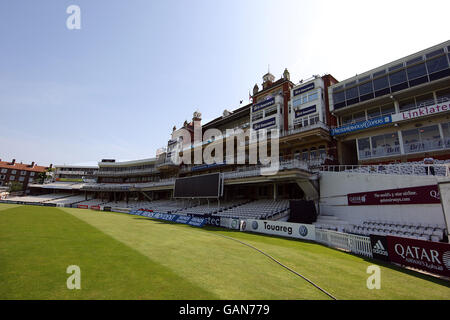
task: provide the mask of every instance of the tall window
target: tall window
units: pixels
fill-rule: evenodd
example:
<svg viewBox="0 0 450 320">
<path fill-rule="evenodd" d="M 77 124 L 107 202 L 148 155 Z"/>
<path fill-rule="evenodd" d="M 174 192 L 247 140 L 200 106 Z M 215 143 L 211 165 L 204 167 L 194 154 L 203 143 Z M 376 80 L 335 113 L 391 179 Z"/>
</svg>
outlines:
<svg viewBox="0 0 450 320">
<path fill-rule="evenodd" d="M 444 123 L 442 124 L 441 124 L 444 137 L 445 145 L 448 149 L 450 146 L 450 123 Z"/>
<path fill-rule="evenodd" d="M 325 146 L 321 145 L 320 147 L 319 145 L 319 158 L 323 160 L 324 159 L 326 158 L 326 153 Z"/>
<path fill-rule="evenodd" d="M 411 153 L 439 149 L 443 148 L 442 139 L 441 141 L 438 125 L 434 125 L 426 127 L 418 128 L 402 131 L 403 140 L 405 151 L 405 153 Z"/>
<path fill-rule="evenodd" d="M 372 143 L 372 156 L 387 156 L 401 153 L 400 152 L 400 148 L 399 144 L 398 133 L 394 132 L 395 133 L 390 133 L 371 137 Z"/>
<path fill-rule="evenodd" d="M 450 88 L 446 88 L 448 89 L 441 90 L 436 92 L 436 96 L 439 104 L 440 103 L 450 101 Z"/>
<path fill-rule="evenodd" d="M 370 158 L 371 156 L 371 151 L 369 138 L 359 138 L 361 139 L 357 139 L 358 148 L 359 154 L 359 158 L 362 159 Z"/>
<path fill-rule="evenodd" d="M 318 153 L 315 147 L 312 147 L 310 150 L 310 158 L 311 160 L 316 159 L 317 159 L 318 155 Z"/>
<path fill-rule="evenodd" d="M 302 160 L 304 161 L 308 161 L 309 157 L 308 149 L 303 149 L 302 152 Z"/>
</svg>

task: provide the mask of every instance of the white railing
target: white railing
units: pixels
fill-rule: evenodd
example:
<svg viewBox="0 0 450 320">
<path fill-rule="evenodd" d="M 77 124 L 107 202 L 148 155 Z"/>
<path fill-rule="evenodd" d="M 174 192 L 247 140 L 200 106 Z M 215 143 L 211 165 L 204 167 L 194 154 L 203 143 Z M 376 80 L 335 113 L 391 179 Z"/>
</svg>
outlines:
<svg viewBox="0 0 450 320">
<path fill-rule="evenodd" d="M 92 172 L 90 171 L 76 171 L 60 170 L 56 170 L 55 174 L 58 175 L 77 175 L 92 176 L 97 174 L 97 171 Z"/>
<path fill-rule="evenodd" d="M 123 184 L 119 183 L 115 184 L 116 183 L 105 183 L 91 184 L 87 184 L 82 187 L 82 189 L 89 190 L 114 190 L 135 189 L 145 188 L 157 186 L 173 185 L 175 182 L 175 178 L 171 178 L 173 179 L 167 179 L 153 182 L 139 183 L 130 184 L 130 183 Z"/>
<path fill-rule="evenodd" d="M 255 165 L 253 166 L 247 166 L 239 167 L 239 171 L 225 172 L 224 174 L 224 178 L 227 179 L 240 178 L 253 176 L 257 176 L 261 175 L 261 169 L 269 167 L 261 165 Z M 285 170 L 298 169 L 309 171 L 308 163 L 297 159 L 293 159 L 291 160 L 279 161 L 279 171 Z"/>
<path fill-rule="evenodd" d="M 126 170 L 108 171 L 104 171 L 100 170 L 98 173 L 98 176 L 117 176 L 130 175 L 137 174 L 154 173 L 159 172 L 159 170 L 155 168 L 146 168 L 144 169 L 138 169 Z"/>
<path fill-rule="evenodd" d="M 170 185 L 174 184 L 176 179 L 174 178 L 172 179 L 168 179 L 162 180 L 155 182 L 139 183 L 135 184 L 135 187 L 138 188 L 143 188 L 157 186 L 163 186 Z"/>
<path fill-rule="evenodd" d="M 403 112 L 420 108 L 437 104 L 444 103 L 450 101 L 450 99 L 447 97 L 441 97 L 437 99 L 436 100 L 432 99 L 420 102 L 419 104 L 413 104 L 407 107 L 399 111 L 402 112 Z"/>
<path fill-rule="evenodd" d="M 319 167 L 319 171 L 328 172 L 352 172 L 374 174 L 420 175 L 420 176 L 427 175 L 432 175 L 432 171 L 434 170 L 434 175 L 439 176 L 443 176 L 450 177 L 450 164 L 448 163 L 446 164 L 435 164 L 431 165 L 419 164 L 402 164 L 358 165 L 323 165 Z"/>
<path fill-rule="evenodd" d="M 351 252 L 356 254 L 365 256 L 372 257 L 372 250 L 371 246 L 370 237 L 363 236 L 344 233 L 335 231 L 320 229 L 316 229 L 316 242 L 318 242 L 331 247 Z"/>
</svg>

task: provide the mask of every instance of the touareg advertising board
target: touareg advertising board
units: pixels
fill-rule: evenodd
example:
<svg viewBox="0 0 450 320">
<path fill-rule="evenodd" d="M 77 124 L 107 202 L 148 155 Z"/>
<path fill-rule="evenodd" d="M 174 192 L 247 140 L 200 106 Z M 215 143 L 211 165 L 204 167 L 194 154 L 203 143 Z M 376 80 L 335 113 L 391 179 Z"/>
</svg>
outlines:
<svg viewBox="0 0 450 320">
<path fill-rule="evenodd" d="M 309 240 L 315 240 L 315 229 L 314 225 L 294 223 L 284 222 L 279 221 L 261 220 L 257 220 L 249 219 L 241 221 L 241 231 L 254 232 L 293 238 Z"/>
</svg>

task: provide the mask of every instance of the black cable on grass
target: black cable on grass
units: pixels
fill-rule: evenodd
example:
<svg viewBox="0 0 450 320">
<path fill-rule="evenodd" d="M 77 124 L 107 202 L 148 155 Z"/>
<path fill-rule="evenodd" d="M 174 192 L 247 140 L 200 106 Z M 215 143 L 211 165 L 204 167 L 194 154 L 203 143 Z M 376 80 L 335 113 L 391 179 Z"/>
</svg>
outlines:
<svg viewBox="0 0 450 320">
<path fill-rule="evenodd" d="M 294 270 L 283 264 L 268 254 L 257 248 L 251 245 L 237 239 L 220 234 L 216 234 L 218 235 L 225 238 L 238 242 L 255 250 L 259 252 L 272 260 L 284 268 L 291 272 L 300 277 L 312 285 L 316 288 L 324 293 L 334 300 L 338 300 L 337 298 L 332 295 L 322 288 L 317 285 L 313 282 L 304 276 L 300 274 Z"/>
</svg>

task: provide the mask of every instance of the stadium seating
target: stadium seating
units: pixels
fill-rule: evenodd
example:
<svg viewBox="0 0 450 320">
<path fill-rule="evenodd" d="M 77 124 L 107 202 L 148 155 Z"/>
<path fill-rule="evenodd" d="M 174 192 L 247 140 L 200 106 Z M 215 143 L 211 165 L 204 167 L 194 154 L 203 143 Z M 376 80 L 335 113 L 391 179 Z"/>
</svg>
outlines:
<svg viewBox="0 0 450 320">
<path fill-rule="evenodd" d="M 219 202 L 215 202 L 208 204 L 204 204 L 193 206 L 189 208 L 183 209 L 178 212 L 180 214 L 217 214 L 224 211 L 244 204 L 249 202 L 249 200 L 235 200 L 237 201 Z"/>
<path fill-rule="evenodd" d="M 195 214 L 210 214 L 225 217 L 256 219 L 267 219 L 272 218 L 277 215 L 287 215 L 289 207 L 289 200 L 258 200 L 254 201 L 248 200 L 238 200 L 223 202 L 210 202 L 210 204 L 189 200 L 169 200 L 141 201 L 129 200 L 128 202 L 124 201 L 108 202 L 100 203 L 101 200 L 97 199 L 78 203 L 81 204 L 86 204 L 90 205 L 99 204 L 106 206 L 121 208 L 140 209 L 147 209 L 162 213 L 175 213 L 184 215 Z"/>
<path fill-rule="evenodd" d="M 51 193 L 53 194 L 36 195 L 20 196 L 7 198 L 8 201 L 18 201 L 22 202 L 39 203 L 45 203 L 54 200 L 71 196 L 71 194 L 65 193 Z"/>
<path fill-rule="evenodd" d="M 255 200 L 242 205 L 237 206 L 220 211 L 220 210 L 215 214 L 219 216 L 238 218 L 257 219 L 268 219 L 278 214 L 284 213 L 288 213 L 289 205 L 289 200 Z"/>
<path fill-rule="evenodd" d="M 101 199 L 89 199 L 91 200 L 87 200 L 80 202 L 79 201 L 76 205 L 93 206 L 97 206 L 102 205 L 107 202 Z"/>
<path fill-rule="evenodd" d="M 85 200 L 85 196 L 83 195 L 75 195 L 71 196 L 48 201 L 47 203 L 53 203 L 59 205 L 71 205 Z"/>
<path fill-rule="evenodd" d="M 445 226 L 434 224 L 409 224 L 401 222 L 388 221 L 384 220 L 368 220 L 359 225 L 350 225 L 343 231 L 350 233 L 364 235 L 368 235 L 372 234 L 377 235 L 388 235 L 413 238 L 422 240 L 441 241 L 444 237 Z"/>
</svg>

